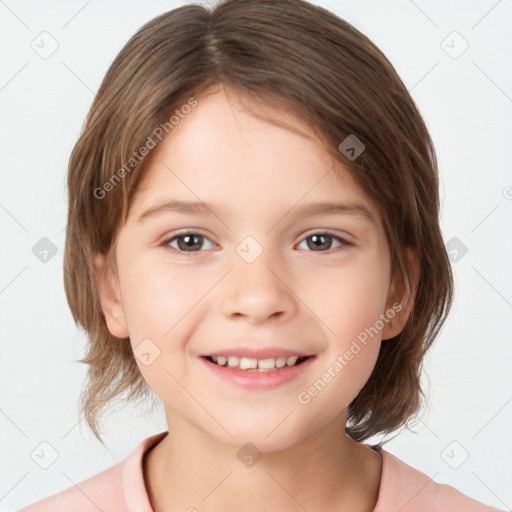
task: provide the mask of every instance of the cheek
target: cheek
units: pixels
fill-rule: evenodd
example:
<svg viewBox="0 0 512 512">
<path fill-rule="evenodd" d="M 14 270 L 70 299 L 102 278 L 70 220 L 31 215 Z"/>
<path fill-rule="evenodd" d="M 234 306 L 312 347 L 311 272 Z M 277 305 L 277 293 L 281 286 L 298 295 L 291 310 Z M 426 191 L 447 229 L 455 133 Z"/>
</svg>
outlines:
<svg viewBox="0 0 512 512">
<path fill-rule="evenodd" d="M 193 383 L 188 382 L 190 376 L 189 359 L 186 354 L 190 336 L 201 320 L 200 315 L 204 313 L 206 294 L 214 282 L 211 272 L 201 272 L 191 266 L 187 268 L 156 261 L 146 261 L 139 263 L 132 258 L 126 266 L 122 284 L 123 303 L 133 352 L 142 375 L 149 386 L 160 395 L 179 397 L 183 394 L 182 387 L 172 378 L 173 374 L 181 383 L 191 387 Z"/>
<path fill-rule="evenodd" d="M 137 270 L 133 265 L 131 275 L 126 277 L 123 291 L 125 312 L 130 335 L 130 341 L 137 365 L 148 386 L 161 398 L 165 400 L 171 397 L 178 404 L 183 394 L 183 390 L 173 376 L 180 382 L 186 384 L 188 370 L 187 359 L 184 354 L 189 336 L 184 330 L 188 320 L 187 312 L 198 300 L 192 286 L 185 286 L 178 276 L 172 275 L 157 265 L 144 265 Z"/>
<path fill-rule="evenodd" d="M 123 290 L 124 307 L 130 333 L 137 337 L 153 338 L 157 340 L 164 340 L 171 339 L 180 322 L 187 322 L 186 318 L 188 314 L 193 314 L 193 310 L 207 291 L 212 277 L 205 276 L 204 280 L 199 272 L 187 272 L 163 263 L 153 262 L 147 262 L 138 266 L 132 262 L 130 268 L 130 272 L 125 274 Z"/>
<path fill-rule="evenodd" d="M 331 341 L 331 345 L 340 351 L 362 332 L 373 327 L 385 309 L 389 285 L 388 272 L 385 258 L 381 261 L 371 255 L 340 268 L 332 268 L 316 270 L 306 282 L 301 282 L 301 287 L 298 293 L 322 324 L 327 338 Z"/>
<path fill-rule="evenodd" d="M 375 366 L 381 346 L 380 316 L 384 311 L 386 295 L 385 280 L 382 284 L 378 272 L 370 272 L 365 276 L 350 274 L 345 275 L 342 282 L 328 285 L 322 300 L 318 299 L 317 305 L 323 304 L 320 315 L 324 329 L 326 341 L 326 349 L 314 373 L 297 396 L 297 402 L 311 412 L 315 427 L 334 418 L 341 409 L 349 405 L 367 382 Z"/>
<path fill-rule="evenodd" d="M 348 270 L 344 269 L 331 269 L 328 277 L 317 273 L 315 286 L 311 280 L 307 304 L 321 321 L 326 339 L 326 351 L 320 367 L 311 382 L 310 392 L 306 390 L 305 402 L 309 399 L 316 402 L 316 407 L 325 407 L 325 411 L 335 411 L 334 403 L 348 404 L 358 393 L 368 379 L 375 365 L 380 348 L 382 324 L 381 314 L 385 312 L 385 308 L 389 283 L 387 278 L 388 274 L 387 261 L 373 257 L 358 262 Z"/>
</svg>

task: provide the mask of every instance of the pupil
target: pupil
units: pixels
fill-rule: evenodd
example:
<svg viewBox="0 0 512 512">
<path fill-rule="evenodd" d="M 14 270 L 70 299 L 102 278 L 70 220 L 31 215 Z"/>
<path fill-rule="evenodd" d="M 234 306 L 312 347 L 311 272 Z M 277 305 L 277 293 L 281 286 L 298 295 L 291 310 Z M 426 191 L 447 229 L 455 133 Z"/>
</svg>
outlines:
<svg viewBox="0 0 512 512">
<path fill-rule="evenodd" d="M 313 248 L 326 248 L 328 249 L 330 245 L 331 244 L 327 242 L 317 244 L 315 243 L 313 244 Z M 321 235 L 315 234 L 317 235 L 312 235 L 310 238 L 317 241 L 321 238 L 327 239 L 325 238 L 331 238 L 327 235 Z"/>
<path fill-rule="evenodd" d="M 193 248 L 199 249 L 201 246 L 201 235 L 185 235 L 181 237 L 178 240 L 179 245 L 183 245 L 180 243 L 182 239 L 183 240 L 185 241 L 184 246 L 181 246 L 180 249 L 184 249 L 182 248 L 189 249 L 195 249 Z M 194 238 L 199 240 L 200 241 L 195 243 L 190 241 L 194 239 Z"/>
</svg>

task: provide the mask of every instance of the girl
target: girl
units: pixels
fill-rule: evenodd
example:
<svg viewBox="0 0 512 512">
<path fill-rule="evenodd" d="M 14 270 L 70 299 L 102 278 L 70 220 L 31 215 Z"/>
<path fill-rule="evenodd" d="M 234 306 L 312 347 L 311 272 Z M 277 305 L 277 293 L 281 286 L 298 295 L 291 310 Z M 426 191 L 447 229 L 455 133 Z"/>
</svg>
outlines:
<svg viewBox="0 0 512 512">
<path fill-rule="evenodd" d="M 164 404 L 168 430 L 143 440 L 131 455 L 114 466 L 58 494 L 27 507 L 22 512 L 102 510 L 106 511 L 323 511 L 379 512 L 496 511 L 432 479 L 382 449 L 362 441 L 403 428 L 420 408 L 420 364 L 446 318 L 452 299 L 452 274 L 440 231 L 436 156 L 427 129 L 403 83 L 385 56 L 361 32 L 329 12 L 301 0 L 226 0 L 211 10 L 192 4 L 164 13 L 142 27 L 122 49 L 105 76 L 70 159 L 68 179 L 69 209 L 65 256 L 65 288 L 74 319 L 88 332 L 89 381 L 81 402 L 87 422 L 100 441 L 99 416 L 107 404 L 126 390 L 132 398 L 155 394 Z"/>
</svg>

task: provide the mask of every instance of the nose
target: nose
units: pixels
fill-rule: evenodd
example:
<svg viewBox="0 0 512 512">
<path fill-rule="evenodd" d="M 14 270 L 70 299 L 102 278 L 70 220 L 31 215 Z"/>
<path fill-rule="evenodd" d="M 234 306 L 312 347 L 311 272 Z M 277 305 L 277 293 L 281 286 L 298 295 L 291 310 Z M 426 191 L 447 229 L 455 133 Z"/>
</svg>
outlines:
<svg viewBox="0 0 512 512">
<path fill-rule="evenodd" d="M 255 261 L 250 264 L 242 260 L 235 262 L 234 267 L 222 284 L 222 313 L 228 318 L 242 317 L 252 325 L 279 318 L 283 321 L 293 316 L 298 308 L 296 297 L 293 292 L 293 283 L 288 283 L 284 272 L 274 269 L 277 265 L 271 263 L 272 258 L 264 253 Z"/>
</svg>

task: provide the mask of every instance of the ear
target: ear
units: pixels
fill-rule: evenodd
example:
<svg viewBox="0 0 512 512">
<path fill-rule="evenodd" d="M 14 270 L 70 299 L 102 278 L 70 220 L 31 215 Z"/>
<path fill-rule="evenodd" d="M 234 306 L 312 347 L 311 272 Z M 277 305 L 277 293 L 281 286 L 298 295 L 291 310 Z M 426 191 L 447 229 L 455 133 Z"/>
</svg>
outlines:
<svg viewBox="0 0 512 512">
<path fill-rule="evenodd" d="M 390 339 L 396 336 L 403 330 L 414 304 L 414 298 L 418 286 L 420 270 L 419 260 L 416 252 L 412 249 L 408 249 L 407 256 L 411 277 L 411 281 L 412 289 L 410 293 L 407 290 L 407 284 L 400 276 L 395 275 L 390 285 L 386 306 L 386 312 L 384 313 L 389 319 L 382 331 L 382 340 Z M 394 317 L 390 316 L 394 313 Z"/>
<path fill-rule="evenodd" d="M 96 254 L 94 258 L 94 265 L 95 277 L 100 298 L 101 307 L 106 321 L 109 332 L 116 338 L 125 338 L 129 336 L 124 308 L 121 299 L 118 278 L 106 269 L 106 256 L 102 254 Z"/>
</svg>

